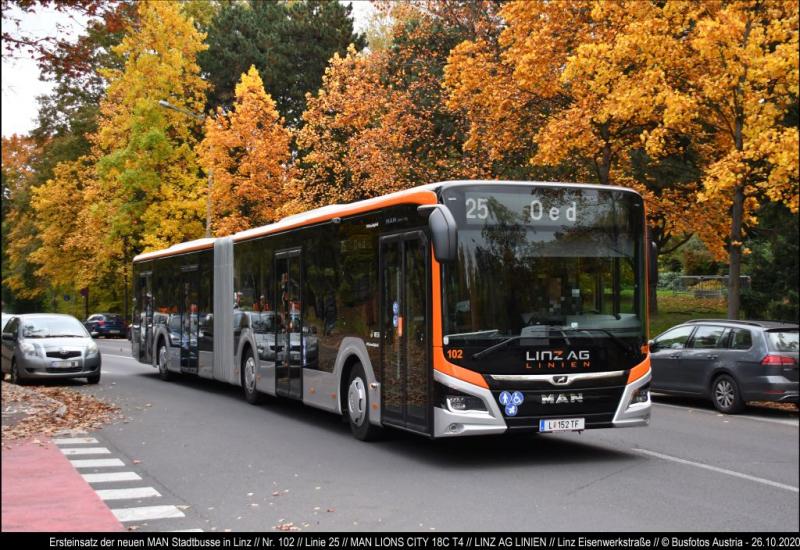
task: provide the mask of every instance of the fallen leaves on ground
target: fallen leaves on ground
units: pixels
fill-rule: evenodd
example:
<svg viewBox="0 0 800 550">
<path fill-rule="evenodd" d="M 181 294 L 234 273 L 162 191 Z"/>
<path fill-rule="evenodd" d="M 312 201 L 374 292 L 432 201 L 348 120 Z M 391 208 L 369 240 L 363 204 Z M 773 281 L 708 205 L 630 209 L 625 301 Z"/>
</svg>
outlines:
<svg viewBox="0 0 800 550">
<path fill-rule="evenodd" d="M 95 430 L 119 417 L 120 411 L 115 405 L 106 403 L 90 395 L 63 387 L 19 386 L 2 381 L 2 405 L 4 421 L 2 428 L 2 437 L 4 442 L 12 440 L 25 439 L 39 435 L 49 436 L 65 430 L 88 431 Z M 19 414 L 24 416 L 20 421 L 7 423 L 4 417 Z"/>
</svg>

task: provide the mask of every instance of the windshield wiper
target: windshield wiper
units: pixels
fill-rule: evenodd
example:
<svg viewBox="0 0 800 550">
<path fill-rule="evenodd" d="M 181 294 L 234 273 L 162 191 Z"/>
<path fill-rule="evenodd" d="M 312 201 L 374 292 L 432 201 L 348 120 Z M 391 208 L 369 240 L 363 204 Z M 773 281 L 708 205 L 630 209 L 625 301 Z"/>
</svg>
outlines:
<svg viewBox="0 0 800 550">
<path fill-rule="evenodd" d="M 597 328 L 585 328 L 581 329 L 567 329 L 575 332 L 583 332 L 598 331 L 608 335 L 610 339 L 625 351 L 627 354 L 632 356 L 635 355 L 635 346 L 631 346 L 611 331 L 607 329 Z"/>
<path fill-rule="evenodd" d="M 496 351 L 505 348 L 511 343 L 524 338 L 536 338 L 537 335 L 527 334 L 523 335 L 513 336 L 472 355 L 472 359 L 480 359 L 487 356 Z M 560 327 L 545 325 L 541 325 L 542 328 L 559 332 L 564 339 L 567 346 L 572 345 L 564 330 Z"/>
<path fill-rule="evenodd" d="M 53 334 L 47 337 L 52 338 L 70 338 L 68 337 L 83 338 L 87 336 L 72 334 Z"/>
</svg>

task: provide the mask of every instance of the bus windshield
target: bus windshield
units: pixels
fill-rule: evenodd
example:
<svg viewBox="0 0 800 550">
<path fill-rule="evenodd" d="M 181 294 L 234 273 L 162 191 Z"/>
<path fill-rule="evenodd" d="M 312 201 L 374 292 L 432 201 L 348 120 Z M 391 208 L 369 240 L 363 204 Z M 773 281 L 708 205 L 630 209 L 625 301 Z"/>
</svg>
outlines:
<svg viewBox="0 0 800 550">
<path fill-rule="evenodd" d="M 494 184 L 481 186 L 456 186 L 445 189 L 442 198 L 458 222 L 458 260 L 452 264 L 443 264 L 444 324 L 445 344 L 490 346 L 504 340 L 546 337 L 553 331 L 564 338 L 605 337 L 626 346 L 621 338 L 632 338 L 631 346 L 644 338 L 644 313 L 643 208 L 641 198 L 633 193 L 613 189 Z"/>
</svg>

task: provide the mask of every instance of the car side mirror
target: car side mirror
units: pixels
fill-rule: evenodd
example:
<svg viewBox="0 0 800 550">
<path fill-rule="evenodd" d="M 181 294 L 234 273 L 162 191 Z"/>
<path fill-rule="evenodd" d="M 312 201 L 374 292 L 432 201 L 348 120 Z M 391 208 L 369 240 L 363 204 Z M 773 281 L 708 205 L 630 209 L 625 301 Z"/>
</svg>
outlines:
<svg viewBox="0 0 800 550">
<path fill-rule="evenodd" d="M 649 348 L 651 352 L 654 351 L 656 351 L 658 348 L 658 344 L 653 340 L 649 340 L 648 345 Z"/>
<path fill-rule="evenodd" d="M 423 216 L 427 216 L 434 252 L 435 259 L 439 262 L 452 262 L 456 260 L 458 252 L 457 233 L 457 225 L 455 219 L 447 206 L 442 204 L 434 204 L 432 205 L 422 205 L 417 208 L 418 213 Z"/>
<path fill-rule="evenodd" d="M 7 341 L 14 341 L 15 339 L 15 337 L 13 333 L 4 333 L 6 332 L 2 333 L 2 340 Z"/>
</svg>

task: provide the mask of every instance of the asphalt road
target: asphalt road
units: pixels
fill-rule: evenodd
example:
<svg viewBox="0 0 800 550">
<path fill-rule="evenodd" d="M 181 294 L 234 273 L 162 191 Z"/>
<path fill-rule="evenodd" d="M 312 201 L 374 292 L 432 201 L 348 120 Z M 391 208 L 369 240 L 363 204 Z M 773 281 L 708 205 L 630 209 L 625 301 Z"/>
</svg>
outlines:
<svg viewBox="0 0 800 550">
<path fill-rule="evenodd" d="M 253 407 L 243 400 L 237 387 L 190 378 L 161 382 L 155 370 L 130 359 L 127 340 L 98 340 L 103 354 L 103 379 L 98 387 L 75 385 L 119 405 L 129 420 L 111 425 L 95 434 L 99 441 L 137 473 L 161 495 L 157 501 L 177 505 L 186 517 L 127 523 L 139 530 L 269 531 L 291 525 L 304 531 L 793 531 L 800 529 L 798 482 L 798 414 L 751 410 L 740 416 L 722 416 L 703 402 L 659 398 L 649 427 L 527 437 L 468 438 L 434 441 L 394 431 L 375 444 L 356 441 L 338 417 L 286 400 L 269 398 L 264 405 Z M 153 497 L 122 502 L 126 506 L 153 505 Z"/>
</svg>

